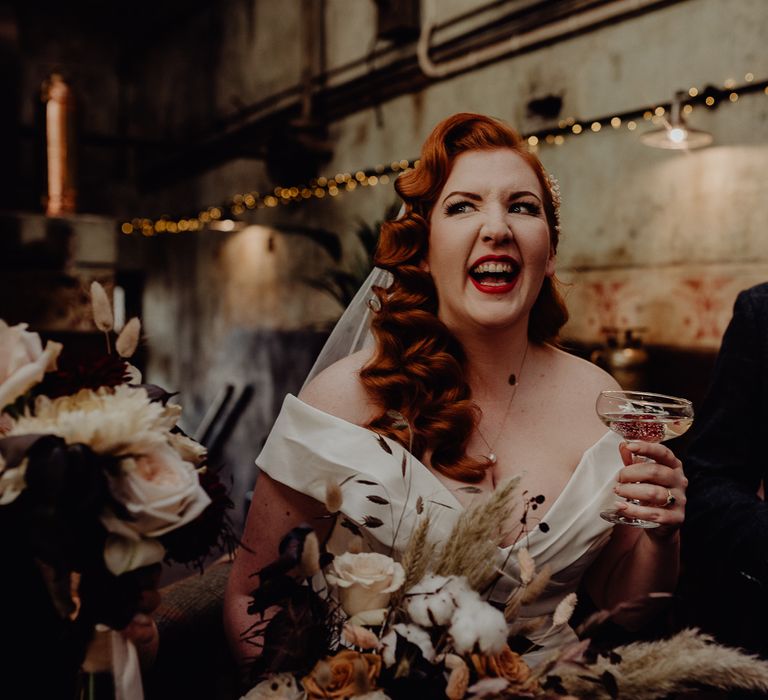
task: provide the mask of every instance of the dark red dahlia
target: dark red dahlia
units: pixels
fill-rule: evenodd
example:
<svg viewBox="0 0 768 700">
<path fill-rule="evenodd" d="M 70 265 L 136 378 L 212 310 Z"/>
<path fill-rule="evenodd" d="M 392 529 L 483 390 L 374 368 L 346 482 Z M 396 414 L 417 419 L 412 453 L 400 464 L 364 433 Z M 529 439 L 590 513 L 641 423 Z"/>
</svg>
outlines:
<svg viewBox="0 0 768 700">
<path fill-rule="evenodd" d="M 46 374 L 44 381 L 36 389 L 36 393 L 40 393 L 52 398 L 75 394 L 82 389 L 96 390 L 102 387 L 113 387 L 127 382 L 130 377 L 128 373 L 128 363 L 117 354 L 101 354 L 97 356 L 85 356 L 81 353 L 74 355 L 66 355 L 66 347 L 58 362 L 59 367 L 57 371 Z"/>
</svg>

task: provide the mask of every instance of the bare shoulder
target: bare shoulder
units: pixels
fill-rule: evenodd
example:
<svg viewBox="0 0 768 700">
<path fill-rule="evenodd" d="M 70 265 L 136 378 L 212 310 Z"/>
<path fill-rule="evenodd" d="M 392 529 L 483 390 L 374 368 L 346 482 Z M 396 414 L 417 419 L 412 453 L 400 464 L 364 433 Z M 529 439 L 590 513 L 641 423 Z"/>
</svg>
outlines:
<svg viewBox="0 0 768 700">
<path fill-rule="evenodd" d="M 593 363 L 553 346 L 545 346 L 548 352 L 551 364 L 560 382 L 576 390 L 595 395 L 604 390 L 617 390 L 621 388 L 614 378 L 608 373 Z"/>
<path fill-rule="evenodd" d="M 372 355 L 372 349 L 363 349 L 331 365 L 316 376 L 299 394 L 300 399 L 315 408 L 357 425 L 364 425 L 375 416 L 377 410 L 366 391 L 360 379 L 360 371 Z"/>
<path fill-rule="evenodd" d="M 558 419 L 560 424 L 572 430 L 574 435 L 580 435 L 588 447 L 605 434 L 606 429 L 595 412 L 595 404 L 600 391 L 621 388 L 612 376 L 592 363 L 562 350 L 549 346 L 545 346 L 547 351 L 548 375 L 550 394 L 558 397 L 557 410 L 560 414 Z"/>
</svg>

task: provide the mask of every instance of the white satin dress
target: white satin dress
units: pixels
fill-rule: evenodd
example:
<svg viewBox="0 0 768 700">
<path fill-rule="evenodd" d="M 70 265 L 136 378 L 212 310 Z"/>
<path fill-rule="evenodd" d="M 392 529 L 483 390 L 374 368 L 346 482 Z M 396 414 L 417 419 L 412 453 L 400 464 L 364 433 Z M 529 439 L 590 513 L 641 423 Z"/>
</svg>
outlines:
<svg viewBox="0 0 768 700">
<path fill-rule="evenodd" d="M 386 554 L 403 551 L 418 520 L 417 501 L 420 497 L 431 518 L 430 535 L 437 541 L 448 536 L 463 508 L 448 488 L 433 472 L 394 441 L 384 438 L 391 451 L 384 450 L 376 433 L 312 407 L 292 395 L 288 395 L 266 443 L 255 463 L 273 479 L 323 503 L 328 481 L 342 484 L 343 500 L 342 513 L 356 523 L 364 523 L 366 516 L 375 517 L 377 526 L 368 530 L 371 547 Z M 526 545 L 538 568 L 548 564 L 552 572 L 551 580 L 540 597 L 521 611 L 521 618 L 551 615 L 560 601 L 569 593 L 575 592 L 584 573 L 608 541 L 613 525 L 599 517 L 600 511 L 610 508 L 615 500 L 613 488 L 622 465 L 618 450 L 620 437 L 608 431 L 604 436 L 585 451 L 572 476 L 543 519 L 548 528 L 538 524 L 513 546 L 499 549 L 499 562 L 514 581 L 520 578 L 515 550 Z M 552 648 L 577 639 L 571 628 L 566 626 L 543 637 L 548 628 L 529 636 L 542 649 L 525 656 L 532 666 L 551 653 Z M 514 583 L 502 578 L 492 591 L 492 600 L 504 603 Z M 329 548 L 337 553 L 345 550 L 343 539 L 349 536 L 349 530 L 336 526 Z M 378 504 L 368 499 L 370 495 L 380 496 L 389 503 Z M 407 467 L 404 479 L 402 468 L 404 458 Z M 360 483 L 361 479 L 376 485 Z"/>
</svg>

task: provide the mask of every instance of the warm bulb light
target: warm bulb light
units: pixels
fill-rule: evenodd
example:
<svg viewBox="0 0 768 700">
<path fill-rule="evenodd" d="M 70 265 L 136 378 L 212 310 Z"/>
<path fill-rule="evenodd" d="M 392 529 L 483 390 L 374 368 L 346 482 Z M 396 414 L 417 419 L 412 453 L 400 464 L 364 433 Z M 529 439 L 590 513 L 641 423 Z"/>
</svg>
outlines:
<svg viewBox="0 0 768 700">
<path fill-rule="evenodd" d="M 675 143 L 681 143 L 686 140 L 687 136 L 687 130 L 679 127 L 675 127 L 669 130 L 668 135 L 669 140 Z"/>
<path fill-rule="evenodd" d="M 661 108 L 656 109 L 657 113 L 654 119 L 664 122 L 664 126 L 641 135 L 642 142 L 650 146 L 663 149 L 680 150 L 685 150 L 702 147 L 708 145 L 712 142 L 712 135 L 704 131 L 689 128 L 684 121 L 682 103 L 685 93 L 678 91 L 672 103 L 669 121 L 660 116 L 658 112 Z"/>
<path fill-rule="evenodd" d="M 703 147 L 709 145 L 713 139 L 712 135 L 707 132 L 679 125 L 665 126 L 659 129 L 655 129 L 642 135 L 641 139 L 646 145 L 667 150 L 686 150 Z"/>
<path fill-rule="evenodd" d="M 301 186 L 286 187 L 276 186 L 272 193 L 261 196 L 256 190 L 233 195 L 228 204 L 206 208 L 193 217 L 174 220 L 165 215 L 158 219 L 136 218 L 120 223 L 118 230 L 125 235 L 139 234 L 149 237 L 164 233 L 194 232 L 209 228 L 225 231 L 237 230 L 243 227 L 242 223 L 224 217 L 224 211 L 238 217 L 248 210 L 276 207 L 314 198 L 334 197 L 345 191 L 349 192 L 358 188 L 390 183 L 397 173 L 419 167 L 420 161 L 392 160 L 389 166 L 382 162 L 367 171 L 361 170 L 352 173 L 338 173 L 332 177 L 318 177 Z M 660 105 L 636 112 L 580 123 L 572 116 L 558 121 L 559 130 L 577 135 L 589 130 L 595 133 L 608 126 L 618 129 L 625 125 L 628 131 L 636 131 L 642 119 L 662 126 L 642 134 L 642 141 L 648 145 L 666 149 L 687 150 L 709 145 L 714 139 L 708 132 L 688 127 L 685 118 L 693 112 L 694 104 L 682 104 L 684 99 L 699 97 L 708 108 L 715 107 L 720 99 L 736 103 L 740 101 L 742 89 L 751 92 L 755 87 L 768 96 L 768 89 L 764 83 L 750 88 L 737 86 L 733 77 L 723 82 L 725 93 L 713 89 L 714 94 L 703 94 L 699 88 L 693 86 L 676 94 L 669 109 Z M 526 137 L 527 144 L 534 150 L 540 143 L 563 145 L 569 133 L 548 134 L 540 136 L 533 134 Z M 755 73 L 747 72 L 743 77 L 746 84 L 755 81 Z"/>
</svg>

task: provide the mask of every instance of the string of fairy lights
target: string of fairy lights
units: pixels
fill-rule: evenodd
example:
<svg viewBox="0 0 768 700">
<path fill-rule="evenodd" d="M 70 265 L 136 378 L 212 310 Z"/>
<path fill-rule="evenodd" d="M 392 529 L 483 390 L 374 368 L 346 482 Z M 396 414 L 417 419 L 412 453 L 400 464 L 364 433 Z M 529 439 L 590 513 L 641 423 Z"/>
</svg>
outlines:
<svg viewBox="0 0 768 700">
<path fill-rule="evenodd" d="M 390 183 L 400 174 L 419 166 L 419 159 L 402 159 L 351 172 L 339 172 L 332 176 L 321 176 L 304 184 L 288 186 L 279 185 L 258 191 L 247 191 L 233 195 L 229 200 L 206 208 L 191 216 L 173 217 L 165 215 L 155 218 L 138 217 L 120 224 L 122 234 L 150 237 L 167 234 L 174 235 L 211 229 L 231 231 L 236 228 L 235 221 L 247 216 L 249 212 L 283 206 L 295 206 L 309 201 L 337 197 L 343 194 Z M 671 101 L 591 119 L 563 118 L 554 126 L 524 135 L 531 150 L 547 146 L 561 146 L 569 139 L 606 130 L 626 130 L 634 133 L 642 123 L 662 124 L 671 107 Z M 710 110 L 722 105 L 737 105 L 741 97 L 748 94 L 762 94 L 768 96 L 768 80 L 756 81 L 753 72 L 745 73 L 743 83 L 737 85 L 736 80 L 726 80 L 722 87 L 707 86 L 703 88 L 693 86 L 688 89 L 686 99 L 681 102 L 681 111 L 686 117 L 699 108 Z"/>
</svg>

